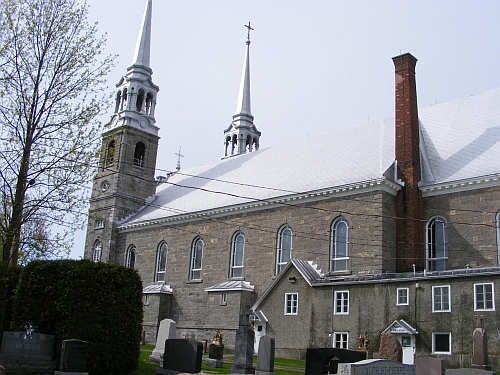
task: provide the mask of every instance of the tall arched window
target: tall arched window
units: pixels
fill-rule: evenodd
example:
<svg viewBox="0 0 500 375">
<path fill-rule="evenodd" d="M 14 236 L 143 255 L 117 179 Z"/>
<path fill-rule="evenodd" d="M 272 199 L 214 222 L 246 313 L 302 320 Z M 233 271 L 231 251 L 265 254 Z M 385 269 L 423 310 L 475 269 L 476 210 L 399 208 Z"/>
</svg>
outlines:
<svg viewBox="0 0 500 375">
<path fill-rule="evenodd" d="M 145 166 L 144 165 L 145 149 L 145 145 L 141 142 L 137 142 L 134 153 L 133 165 L 141 167 Z"/>
<path fill-rule="evenodd" d="M 115 114 L 116 113 L 120 110 L 121 100 L 121 91 L 118 91 L 116 95 Z"/>
<path fill-rule="evenodd" d="M 101 260 L 102 250 L 102 244 L 100 240 L 97 240 L 94 242 L 92 259 L 94 262 L 98 262 Z"/>
<path fill-rule="evenodd" d="M 331 236 L 331 245 L 330 268 L 330 272 L 345 271 L 349 269 L 349 225 L 348 221 L 344 218 L 340 218 L 333 222 Z"/>
<path fill-rule="evenodd" d="M 190 280 L 201 280 L 202 264 L 203 251 L 204 243 L 203 239 L 201 237 L 197 237 L 193 243 L 191 254 L 190 272 L 189 277 Z"/>
<path fill-rule="evenodd" d="M 244 263 L 244 253 L 245 237 L 242 232 L 237 232 L 233 237 L 231 248 L 231 261 L 230 278 L 239 278 L 243 277 Z"/>
<path fill-rule="evenodd" d="M 105 164 L 108 165 L 112 165 L 114 162 L 116 150 L 116 144 L 115 140 L 111 140 L 108 144 L 106 152 L 106 160 Z"/>
<path fill-rule="evenodd" d="M 145 99 L 145 93 L 143 89 L 140 89 L 138 93 L 136 104 L 136 108 L 137 112 L 143 112 Z"/>
<path fill-rule="evenodd" d="M 165 281 L 165 279 L 167 260 L 168 246 L 166 242 L 163 241 L 158 245 L 156 264 L 155 281 Z"/>
<path fill-rule="evenodd" d="M 442 217 L 436 216 L 429 220 L 426 225 L 426 246 L 427 270 L 432 271 L 441 271 L 447 269 L 448 257 L 448 253 L 447 246 L 448 248 L 447 233 L 447 221 Z"/>
<path fill-rule="evenodd" d="M 136 248 L 134 245 L 130 245 L 127 251 L 126 260 L 126 267 L 129 268 L 135 268 L 136 252 Z"/>
<path fill-rule="evenodd" d="M 276 273 L 277 276 L 283 269 L 291 259 L 292 255 L 292 241 L 293 231 L 290 225 L 286 225 L 279 231 L 277 247 Z"/>
</svg>

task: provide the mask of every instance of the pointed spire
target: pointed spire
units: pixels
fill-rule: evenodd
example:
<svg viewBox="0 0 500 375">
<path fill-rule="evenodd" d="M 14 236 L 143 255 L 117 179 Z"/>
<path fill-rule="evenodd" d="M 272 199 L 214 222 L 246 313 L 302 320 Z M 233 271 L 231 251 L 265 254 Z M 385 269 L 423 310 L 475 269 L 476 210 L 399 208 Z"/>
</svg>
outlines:
<svg viewBox="0 0 500 375">
<path fill-rule="evenodd" d="M 246 46 L 247 44 L 246 50 L 241 81 L 240 86 L 239 95 L 236 110 L 236 115 L 242 114 L 251 115 L 250 87 L 250 60 L 249 56 L 250 38 L 250 31 L 254 29 L 250 27 L 250 22 L 245 26 L 248 30 L 247 39 Z"/>
<path fill-rule="evenodd" d="M 146 8 L 145 9 L 141 29 L 138 38 L 134 55 L 132 62 L 132 65 L 138 65 L 150 68 L 150 53 L 151 35 L 152 13 L 152 0 L 147 0 Z"/>
</svg>

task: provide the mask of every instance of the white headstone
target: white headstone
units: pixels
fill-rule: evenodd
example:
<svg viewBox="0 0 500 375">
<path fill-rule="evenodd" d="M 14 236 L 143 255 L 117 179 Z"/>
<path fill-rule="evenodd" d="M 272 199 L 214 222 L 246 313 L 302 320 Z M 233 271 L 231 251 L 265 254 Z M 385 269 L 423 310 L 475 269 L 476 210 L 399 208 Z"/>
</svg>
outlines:
<svg viewBox="0 0 500 375">
<path fill-rule="evenodd" d="M 150 360 L 157 362 L 160 362 L 160 356 L 164 355 L 165 341 L 168 339 L 176 339 L 176 322 L 171 319 L 165 319 L 160 322 L 160 326 L 159 326 L 155 349 L 153 351 Z"/>
</svg>

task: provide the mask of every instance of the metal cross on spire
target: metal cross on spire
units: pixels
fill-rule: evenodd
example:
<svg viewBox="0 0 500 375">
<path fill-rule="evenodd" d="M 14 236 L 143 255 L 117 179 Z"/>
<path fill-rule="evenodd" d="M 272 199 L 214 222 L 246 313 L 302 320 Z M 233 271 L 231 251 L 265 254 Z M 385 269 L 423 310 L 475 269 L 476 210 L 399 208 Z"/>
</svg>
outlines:
<svg viewBox="0 0 500 375">
<path fill-rule="evenodd" d="M 247 38 L 247 42 L 250 42 L 250 31 L 255 30 L 251 27 L 250 20 L 248 24 L 249 25 L 243 25 L 248 29 Z"/>
<path fill-rule="evenodd" d="M 174 154 L 178 156 L 177 166 L 176 167 L 176 168 L 178 172 L 181 168 L 180 158 L 185 156 L 181 154 L 181 146 L 178 153 L 176 153 Z"/>
</svg>

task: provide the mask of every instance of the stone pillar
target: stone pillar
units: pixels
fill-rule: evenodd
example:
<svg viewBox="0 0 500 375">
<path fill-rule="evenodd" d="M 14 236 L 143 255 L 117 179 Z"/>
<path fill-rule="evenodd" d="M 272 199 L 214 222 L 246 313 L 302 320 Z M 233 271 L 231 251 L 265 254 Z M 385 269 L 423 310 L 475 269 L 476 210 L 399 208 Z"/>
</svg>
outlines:
<svg viewBox="0 0 500 375">
<path fill-rule="evenodd" d="M 241 325 L 236 333 L 235 347 L 234 364 L 231 368 L 231 374 L 254 374 L 255 370 L 253 367 L 254 337 L 255 333 L 248 325 Z"/>
</svg>

